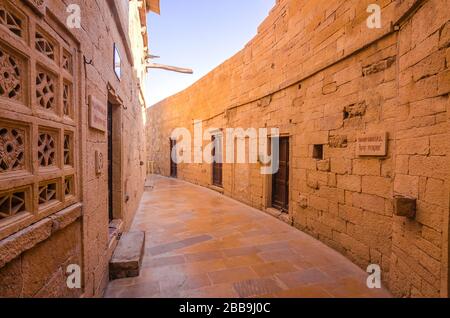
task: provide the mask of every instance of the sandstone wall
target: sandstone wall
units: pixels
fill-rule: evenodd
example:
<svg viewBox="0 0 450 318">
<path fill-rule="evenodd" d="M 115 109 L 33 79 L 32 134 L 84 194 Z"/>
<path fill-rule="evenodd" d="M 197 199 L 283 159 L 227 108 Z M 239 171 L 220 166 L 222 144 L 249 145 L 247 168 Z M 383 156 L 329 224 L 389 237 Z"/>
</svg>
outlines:
<svg viewBox="0 0 450 318">
<path fill-rule="evenodd" d="M 168 176 L 170 172 L 169 137 L 175 127 L 186 127 L 193 133 L 193 120 L 203 120 L 203 128 L 254 127 L 279 127 L 282 134 L 290 136 L 291 152 L 289 218 L 281 217 L 339 251 L 364 269 L 370 264 L 381 264 L 383 281 L 396 296 L 425 297 L 446 296 L 448 287 L 448 215 L 450 163 L 447 155 L 449 147 L 448 113 L 450 88 L 449 61 L 450 4 L 448 0 L 408 1 L 370 1 L 280 0 L 259 28 L 257 36 L 242 50 L 189 88 L 148 109 L 148 160 L 154 161 L 156 173 Z M 268 202 L 269 181 L 259 173 L 259 164 L 223 164 L 223 186 L 225 194 L 252 206 L 271 212 Z M 356 151 L 356 138 L 360 133 L 388 132 L 388 156 L 380 158 L 358 157 Z M 196 184 L 212 186 L 211 166 L 207 164 L 179 164 L 178 177 Z M 394 197 L 398 195 L 417 199 L 417 217 L 412 219 L 394 216 Z M 378 3 L 382 8 L 382 29 L 368 29 L 366 23 L 369 14 L 366 10 L 370 3 Z M 324 160 L 312 159 L 313 145 L 324 145 Z"/>
<path fill-rule="evenodd" d="M 144 52 L 142 43 L 141 24 L 137 0 L 124 6 L 122 0 L 100 1 L 74 0 L 69 3 L 79 5 L 81 9 L 81 28 L 67 29 L 66 20 L 69 15 L 66 1 L 46 1 L 47 8 L 44 16 L 38 16 L 24 4 L 16 2 L 18 12 L 29 16 L 39 24 L 46 23 L 69 34 L 67 40 L 76 43 L 74 70 L 77 122 L 74 147 L 77 201 L 82 205 L 76 209 L 79 213 L 74 216 L 72 211 L 63 211 L 64 227 L 54 229 L 56 222 L 52 216 L 28 227 L 23 228 L 0 241 L 0 292 L 0 296 L 20 296 L 24 297 L 41 296 L 61 297 L 66 296 L 101 296 L 108 281 L 108 263 L 117 240 L 117 232 L 111 235 L 109 227 L 108 206 L 108 155 L 107 132 L 92 129 L 89 124 L 89 99 L 92 95 L 106 108 L 108 100 L 118 103 L 115 109 L 117 135 L 114 140 L 114 149 L 121 149 L 115 154 L 114 163 L 119 172 L 116 176 L 114 218 L 122 220 L 120 231 L 128 230 L 142 195 L 145 176 L 145 138 L 143 122 L 145 101 L 139 88 L 143 86 L 143 72 L 141 64 Z M 66 268 L 68 264 L 79 264 L 82 268 L 82 290 L 69 290 L 66 285 Z M 120 81 L 116 76 L 113 69 L 113 46 L 115 42 L 121 54 L 122 74 Z M 96 152 L 103 154 L 103 165 L 100 170 L 96 172 Z M 8 254 L 10 241 L 16 242 L 21 249 Z M 139 37 L 129 37 L 129 29 L 139 30 Z M 0 119 L 4 116 L 3 109 L 15 111 L 2 103 Z M 19 114 L 16 120 L 23 120 Z M 1 0 L 1 5 L 9 1 Z M 0 189 L 8 185 L 2 183 Z M 5 265 L 1 260 L 7 260 Z"/>
</svg>

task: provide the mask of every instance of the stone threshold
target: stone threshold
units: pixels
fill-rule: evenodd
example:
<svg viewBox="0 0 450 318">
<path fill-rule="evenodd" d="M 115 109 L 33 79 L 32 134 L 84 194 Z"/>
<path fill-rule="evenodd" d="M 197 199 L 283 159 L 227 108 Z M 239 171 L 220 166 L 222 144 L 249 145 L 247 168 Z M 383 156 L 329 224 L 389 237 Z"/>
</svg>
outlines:
<svg viewBox="0 0 450 318">
<path fill-rule="evenodd" d="M 124 224 L 123 220 L 119 219 L 115 219 L 110 222 L 109 227 L 109 240 L 107 254 L 107 259 L 110 260 L 113 256 L 113 254 L 121 238 L 123 232 Z"/>
<path fill-rule="evenodd" d="M 69 226 L 82 216 L 82 203 L 77 203 L 38 222 L 33 224 L 22 230 L 0 241 L 0 269 L 23 253 L 31 249 L 40 243 L 48 239 L 55 233 Z"/>
<path fill-rule="evenodd" d="M 289 224 L 287 225 L 292 225 L 292 220 L 289 213 L 286 213 L 274 208 L 270 207 L 262 210 L 262 212 L 263 212 L 269 215 L 282 221 L 283 222 Z"/>
<path fill-rule="evenodd" d="M 219 187 L 214 185 L 208 185 L 208 187 L 209 189 L 217 192 L 221 194 L 224 194 L 224 188 Z"/>
<path fill-rule="evenodd" d="M 141 231 L 134 231 L 122 234 L 112 257 L 109 263 L 109 278 L 112 280 L 139 276 L 140 271 L 144 254 L 145 240 L 145 232 Z"/>
</svg>

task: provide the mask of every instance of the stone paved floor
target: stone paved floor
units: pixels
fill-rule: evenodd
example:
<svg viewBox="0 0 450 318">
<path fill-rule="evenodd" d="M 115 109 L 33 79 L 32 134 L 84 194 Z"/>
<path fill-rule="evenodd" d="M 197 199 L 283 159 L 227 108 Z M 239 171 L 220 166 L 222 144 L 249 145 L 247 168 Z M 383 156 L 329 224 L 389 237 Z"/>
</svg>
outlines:
<svg viewBox="0 0 450 318">
<path fill-rule="evenodd" d="M 146 245 L 142 271 L 140 277 L 111 281 L 104 297 L 181 297 L 185 298 L 224 297 L 390 297 L 386 290 L 369 290 L 365 285 L 367 274 L 338 253 L 318 241 L 266 214 L 230 199 L 210 190 L 177 180 L 154 176 L 149 182 L 154 188 L 145 193 L 140 207 L 131 230 L 142 230 L 146 232 Z"/>
</svg>

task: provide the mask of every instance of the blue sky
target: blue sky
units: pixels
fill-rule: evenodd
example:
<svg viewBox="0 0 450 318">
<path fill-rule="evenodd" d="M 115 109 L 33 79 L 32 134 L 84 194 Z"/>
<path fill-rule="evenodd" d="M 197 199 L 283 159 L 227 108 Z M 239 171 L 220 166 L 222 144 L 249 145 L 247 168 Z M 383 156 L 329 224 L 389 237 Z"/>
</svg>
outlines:
<svg viewBox="0 0 450 318">
<path fill-rule="evenodd" d="M 152 105 L 161 100 L 186 88 L 243 48 L 248 41 L 257 34 L 257 28 L 275 4 L 275 0 L 161 0 L 161 16 L 152 13 L 148 14 L 149 39 L 151 54 L 162 56 L 153 62 L 194 69 L 194 75 L 189 75 L 153 69 L 149 71 L 146 84 L 148 105 Z"/>
</svg>

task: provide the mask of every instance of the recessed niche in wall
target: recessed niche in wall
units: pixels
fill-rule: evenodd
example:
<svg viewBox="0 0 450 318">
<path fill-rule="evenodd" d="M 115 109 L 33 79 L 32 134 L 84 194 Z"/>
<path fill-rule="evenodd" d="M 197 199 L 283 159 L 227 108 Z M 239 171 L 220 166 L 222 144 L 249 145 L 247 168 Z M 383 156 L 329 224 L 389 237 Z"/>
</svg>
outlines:
<svg viewBox="0 0 450 318">
<path fill-rule="evenodd" d="M 323 150 L 324 146 L 322 145 L 314 145 L 313 148 L 313 158 L 319 160 L 323 160 L 324 158 L 324 152 Z"/>
</svg>

